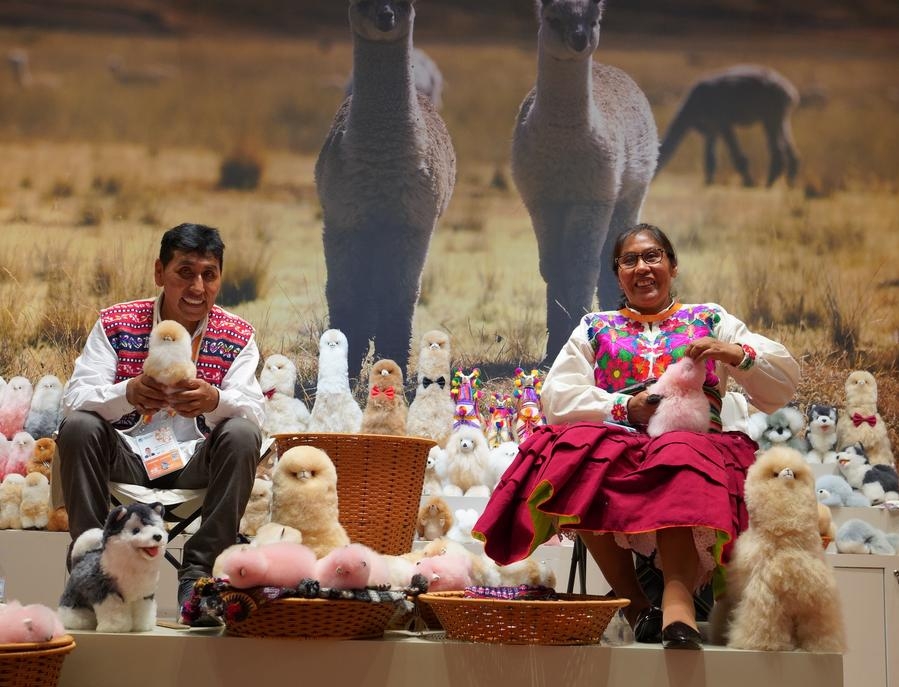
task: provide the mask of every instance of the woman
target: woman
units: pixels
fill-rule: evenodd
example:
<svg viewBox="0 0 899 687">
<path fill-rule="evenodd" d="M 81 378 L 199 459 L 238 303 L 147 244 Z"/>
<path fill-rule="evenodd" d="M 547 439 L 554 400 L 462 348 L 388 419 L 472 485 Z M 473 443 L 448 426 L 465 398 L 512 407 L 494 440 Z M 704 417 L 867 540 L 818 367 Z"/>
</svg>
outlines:
<svg viewBox="0 0 899 687">
<path fill-rule="evenodd" d="M 666 648 L 701 649 L 692 593 L 721 570 L 727 547 L 748 523 L 742 491 L 746 470 L 753 461 L 757 445 L 740 431 L 722 431 L 721 406 L 729 375 L 744 388 L 754 406 L 768 413 L 788 402 L 798 382 L 798 365 L 782 345 L 749 331 L 744 324 L 715 304 L 685 305 L 678 302 L 671 288 L 677 273 L 677 256 L 667 236 L 658 228 L 643 223 L 622 234 L 616 242 L 613 267 L 625 299 L 621 310 L 586 314 L 555 360 L 542 387 L 542 402 L 550 425 L 537 430 L 505 473 L 473 531 L 484 540 L 487 554 L 502 565 L 523 558 L 559 529 L 577 531 L 616 594 L 632 600 L 624 612 L 639 642 L 662 642 Z M 651 439 L 644 431 L 658 400 L 640 383 L 657 378 L 668 365 L 685 356 L 706 364 L 705 393 L 709 400 L 709 432 L 673 431 Z M 664 579 L 661 609 L 651 606 L 635 575 L 632 550 L 647 555 L 657 549 Z"/>
</svg>

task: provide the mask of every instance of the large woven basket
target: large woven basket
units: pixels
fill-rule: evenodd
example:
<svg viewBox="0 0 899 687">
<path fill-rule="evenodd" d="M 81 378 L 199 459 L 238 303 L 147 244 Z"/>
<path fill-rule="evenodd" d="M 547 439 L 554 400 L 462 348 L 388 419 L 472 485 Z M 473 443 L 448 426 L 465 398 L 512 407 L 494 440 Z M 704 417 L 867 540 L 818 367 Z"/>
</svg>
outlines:
<svg viewBox="0 0 899 687">
<path fill-rule="evenodd" d="M 445 631 L 447 639 L 504 644 L 578 645 L 598 643 L 614 614 L 629 603 L 628 599 L 612 599 L 602 596 L 559 594 L 559 600 L 508 600 L 480 598 L 465 598 L 462 591 L 424 593 L 418 598 L 433 608 Z"/>
<path fill-rule="evenodd" d="M 426 438 L 385 435 L 325 433 L 275 434 L 278 455 L 295 446 L 308 445 L 324 450 L 335 465 L 338 475 L 338 501 L 340 521 L 352 541 L 364 544 L 383 554 L 398 555 L 411 551 L 420 503 L 428 454 L 435 442 Z"/>
<path fill-rule="evenodd" d="M 283 598 L 257 603 L 258 599 L 250 593 L 236 590 L 222 594 L 222 599 L 225 604 L 241 603 L 247 612 L 244 620 L 230 620 L 226 622 L 226 632 L 230 635 L 244 637 L 273 637 L 303 639 L 348 639 L 381 638 L 397 608 L 391 603 L 370 603 L 365 601 L 321 599 Z"/>
<path fill-rule="evenodd" d="M 72 636 L 64 635 L 48 642 L 34 643 L 0 644 L 0 687 L 55 687 L 58 683 L 64 658 L 75 648 L 75 642 Z"/>
</svg>

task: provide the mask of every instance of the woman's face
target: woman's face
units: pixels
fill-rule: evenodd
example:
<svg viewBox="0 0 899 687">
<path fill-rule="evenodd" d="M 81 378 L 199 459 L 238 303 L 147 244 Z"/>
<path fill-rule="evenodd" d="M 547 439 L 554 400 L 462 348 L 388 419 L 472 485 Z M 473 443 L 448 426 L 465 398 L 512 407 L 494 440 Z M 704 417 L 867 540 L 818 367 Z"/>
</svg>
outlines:
<svg viewBox="0 0 899 687">
<path fill-rule="evenodd" d="M 619 264 L 617 276 L 621 288 L 630 306 L 642 313 L 649 314 L 660 312 L 668 306 L 671 301 L 671 282 L 677 274 L 677 266 L 672 264 L 664 249 L 649 233 L 640 232 L 627 239 L 624 243 L 618 257 L 627 253 L 639 254 L 651 249 L 659 249 L 663 254 L 661 261 L 653 265 L 647 265 L 643 259 L 639 259 L 632 269 Z"/>
</svg>

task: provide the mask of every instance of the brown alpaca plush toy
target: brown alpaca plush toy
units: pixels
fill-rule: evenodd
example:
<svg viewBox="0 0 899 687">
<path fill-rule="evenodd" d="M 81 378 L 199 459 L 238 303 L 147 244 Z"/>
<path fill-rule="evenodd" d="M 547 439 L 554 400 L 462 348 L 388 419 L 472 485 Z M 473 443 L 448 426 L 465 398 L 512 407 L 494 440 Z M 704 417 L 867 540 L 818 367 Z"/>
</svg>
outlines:
<svg viewBox="0 0 899 687">
<path fill-rule="evenodd" d="M 369 394 L 362 420 L 361 432 L 371 434 L 396 435 L 404 435 L 408 410 L 404 395 L 402 370 L 397 363 L 388 358 L 374 363 L 369 374 Z"/>
</svg>

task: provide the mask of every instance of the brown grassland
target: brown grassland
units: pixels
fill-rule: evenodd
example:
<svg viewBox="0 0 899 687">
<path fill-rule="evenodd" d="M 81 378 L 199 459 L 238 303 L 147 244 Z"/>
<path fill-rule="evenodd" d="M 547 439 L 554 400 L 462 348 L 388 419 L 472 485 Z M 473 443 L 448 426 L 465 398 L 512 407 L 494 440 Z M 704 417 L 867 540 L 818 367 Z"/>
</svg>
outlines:
<svg viewBox="0 0 899 687">
<path fill-rule="evenodd" d="M 225 305 L 255 323 L 263 355 L 279 351 L 296 358 L 304 387 L 314 388 L 318 337 L 327 324 L 320 216 L 312 169 L 351 65 L 350 42 L 300 40 L 241 34 L 162 38 L 7 29 L 0 31 L 2 55 L 14 47 L 28 49 L 35 78 L 31 89 L 19 89 L 9 73 L 0 74 L 0 375 L 37 377 L 49 371 L 65 379 L 100 306 L 153 293 L 151 266 L 162 230 L 184 220 L 219 226 L 227 242 Z M 892 35 L 803 34 L 602 37 L 596 58 L 627 70 L 649 95 L 661 133 L 693 80 L 709 70 L 745 61 L 775 66 L 818 103 L 798 109 L 792 123 L 803 163 L 796 187 L 741 188 L 723 149 L 719 152 L 719 185 L 702 185 L 700 140 L 687 138 L 673 161 L 653 183 L 642 217 L 667 229 L 680 253 L 679 295 L 687 301 L 715 300 L 755 328 L 785 342 L 802 362 L 804 377 L 796 401 L 842 403 L 844 377 L 853 367 L 871 369 L 880 384 L 880 407 L 899 449 L 899 131 L 899 88 L 895 80 L 899 41 Z M 510 179 L 508 160 L 512 125 L 519 103 L 534 81 L 534 41 L 422 43 L 441 68 L 446 80 L 443 113 L 457 150 L 458 176 L 454 197 L 434 236 L 415 321 L 415 337 L 434 327 L 449 332 L 457 365 L 495 370 L 492 383 L 501 388 L 513 368 L 539 359 L 544 341 L 544 294 L 530 222 Z M 125 86 L 112 79 L 106 61 L 113 54 L 125 56 L 125 67 L 165 66 L 169 77 L 156 86 Z M 261 181 L 255 190 L 224 190 L 219 185 L 221 162 L 238 154 L 260 169 Z M 764 176 L 767 159 L 760 130 L 739 131 L 757 179 Z"/>
</svg>

